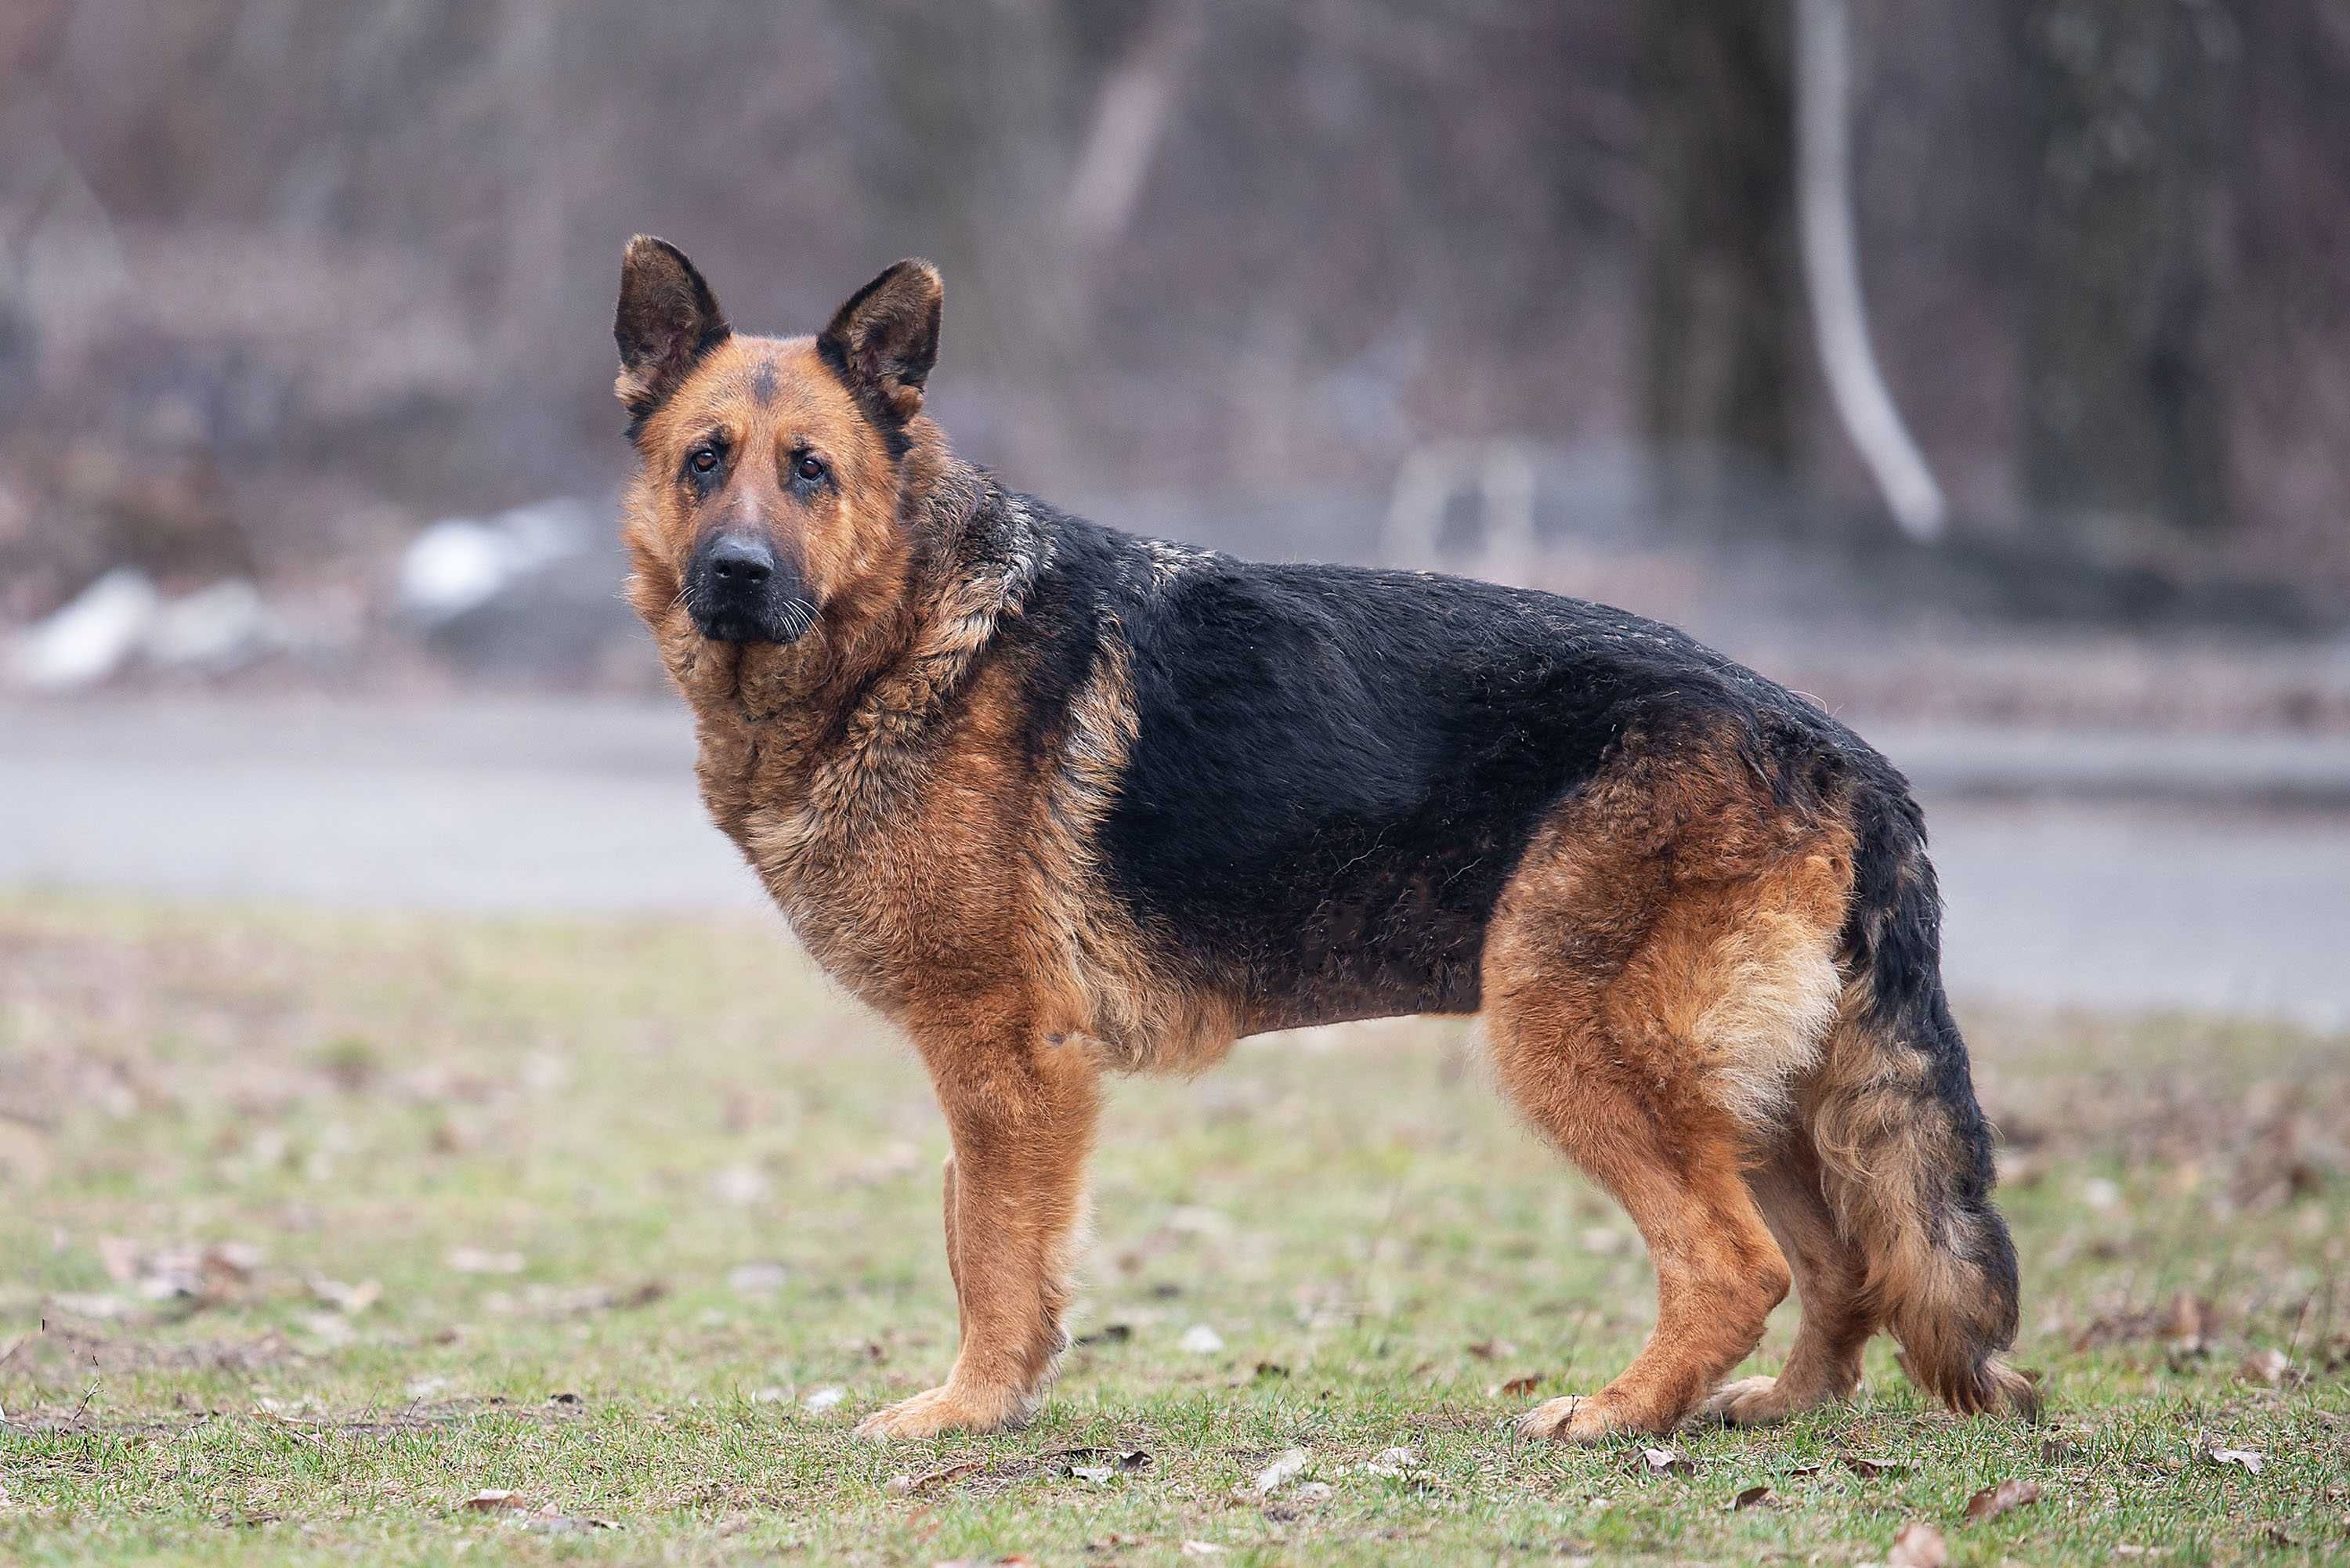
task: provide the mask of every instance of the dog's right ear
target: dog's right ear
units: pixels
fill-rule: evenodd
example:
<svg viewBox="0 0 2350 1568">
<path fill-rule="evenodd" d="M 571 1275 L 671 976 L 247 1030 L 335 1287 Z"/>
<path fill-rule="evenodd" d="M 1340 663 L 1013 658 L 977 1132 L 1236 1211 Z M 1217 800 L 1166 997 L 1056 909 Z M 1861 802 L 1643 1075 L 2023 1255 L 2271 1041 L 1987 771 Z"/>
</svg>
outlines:
<svg viewBox="0 0 2350 1568">
<path fill-rule="evenodd" d="M 677 387 L 704 353 L 726 340 L 732 331 L 706 282 L 681 251 L 660 238 L 638 234 L 625 250 L 614 331 L 622 367 L 614 390 L 632 416 L 631 433 Z"/>
</svg>

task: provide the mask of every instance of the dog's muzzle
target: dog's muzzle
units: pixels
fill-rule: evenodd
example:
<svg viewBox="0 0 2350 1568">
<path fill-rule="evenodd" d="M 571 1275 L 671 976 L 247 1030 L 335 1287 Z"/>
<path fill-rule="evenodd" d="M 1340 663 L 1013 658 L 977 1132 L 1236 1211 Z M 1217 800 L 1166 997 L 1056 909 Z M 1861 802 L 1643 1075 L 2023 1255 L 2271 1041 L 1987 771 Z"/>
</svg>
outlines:
<svg viewBox="0 0 2350 1568">
<path fill-rule="evenodd" d="M 780 558 L 764 532 L 733 531 L 712 535 L 697 547 L 687 569 L 685 601 L 699 631 L 706 638 L 720 641 L 790 643 L 805 633 L 813 619 L 813 609 L 805 599 L 800 578 L 788 561 Z"/>
</svg>

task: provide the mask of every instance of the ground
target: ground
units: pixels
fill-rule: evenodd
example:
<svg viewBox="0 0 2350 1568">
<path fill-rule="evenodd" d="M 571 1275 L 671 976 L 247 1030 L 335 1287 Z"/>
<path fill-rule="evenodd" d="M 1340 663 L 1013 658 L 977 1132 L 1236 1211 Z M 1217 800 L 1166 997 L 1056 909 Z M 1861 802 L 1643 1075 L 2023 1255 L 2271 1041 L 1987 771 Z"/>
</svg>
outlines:
<svg viewBox="0 0 2350 1568">
<path fill-rule="evenodd" d="M 0 1563 L 439 1563 L 468 1558 L 683 1563 L 1877 1562 L 1933 1559 L 1906 1526 L 1939 1531 L 1953 1563 L 2350 1561 L 2350 1055 L 2341 1040 L 2208 1020 L 2100 1021 L 1964 1010 L 1995 1116 L 2027 1288 L 2021 1361 L 2047 1377 L 2047 1422 L 1960 1421 L 1922 1405 L 1880 1344 L 1857 1401 L 1773 1432 L 1685 1431 L 1667 1448 L 1571 1451 L 1516 1438 L 1510 1419 L 1542 1397 L 1596 1386 L 1635 1349 L 1653 1313 L 1648 1266 L 1623 1218 L 1515 1126 L 1482 1082 L 1472 1035 L 1457 1022 L 1380 1025 L 1252 1043 L 1202 1082 L 1121 1085 L 1097 1158 L 1097 1228 L 1077 1345 L 1041 1418 L 1024 1433 L 878 1448 L 850 1435 L 860 1415 L 935 1381 L 951 1355 L 955 1319 L 936 1223 L 942 1130 L 910 1054 L 812 975 L 771 918 L 546 922 L 358 916 L 13 895 L 0 913 Z M 2039 1499 L 1970 1523 L 1969 1499 L 2005 1480 L 2035 1482 Z M 1794 1331 L 1789 1305 L 1749 1370 L 1774 1366 Z"/>
</svg>

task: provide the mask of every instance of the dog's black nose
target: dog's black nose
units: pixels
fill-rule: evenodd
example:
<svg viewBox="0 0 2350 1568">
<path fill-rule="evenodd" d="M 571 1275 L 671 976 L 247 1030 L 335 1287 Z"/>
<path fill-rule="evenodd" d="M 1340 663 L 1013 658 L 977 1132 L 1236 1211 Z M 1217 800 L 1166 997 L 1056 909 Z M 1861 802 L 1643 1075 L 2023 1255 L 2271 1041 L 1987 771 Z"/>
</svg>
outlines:
<svg viewBox="0 0 2350 1568">
<path fill-rule="evenodd" d="M 773 550 L 765 540 L 752 535 L 729 535 L 713 541 L 705 556 L 709 569 L 715 577 L 729 587 L 748 588 L 764 585 L 775 573 L 775 561 Z"/>
</svg>

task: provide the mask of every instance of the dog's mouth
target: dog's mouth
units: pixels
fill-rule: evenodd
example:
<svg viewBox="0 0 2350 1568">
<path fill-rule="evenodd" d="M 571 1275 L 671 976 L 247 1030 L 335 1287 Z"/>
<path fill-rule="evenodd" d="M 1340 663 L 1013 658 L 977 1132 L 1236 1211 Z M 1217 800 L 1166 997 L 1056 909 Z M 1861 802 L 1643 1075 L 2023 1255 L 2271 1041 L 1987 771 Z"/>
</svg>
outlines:
<svg viewBox="0 0 2350 1568">
<path fill-rule="evenodd" d="M 816 607 L 795 596 L 756 605 L 728 603 L 691 607 L 697 631 L 709 641 L 736 644 L 759 643 L 787 645 L 798 641 L 814 627 L 816 618 Z"/>
</svg>

